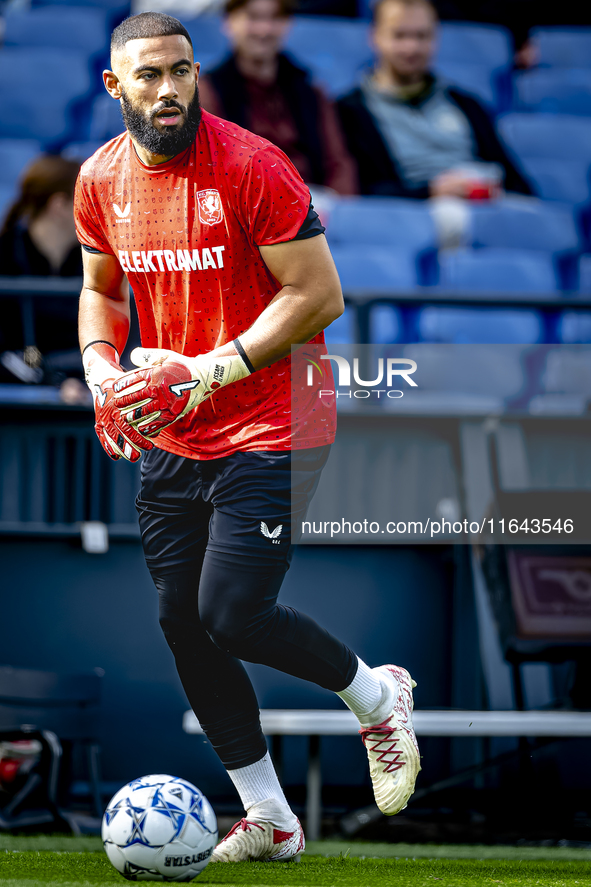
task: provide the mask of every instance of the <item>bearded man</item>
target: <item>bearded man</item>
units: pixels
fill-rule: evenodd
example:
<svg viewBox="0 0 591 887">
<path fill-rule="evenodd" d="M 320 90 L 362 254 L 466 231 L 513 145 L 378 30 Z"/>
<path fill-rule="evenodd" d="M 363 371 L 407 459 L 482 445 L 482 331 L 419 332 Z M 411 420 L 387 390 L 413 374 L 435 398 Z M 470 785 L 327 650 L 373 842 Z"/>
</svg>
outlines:
<svg viewBox="0 0 591 887">
<path fill-rule="evenodd" d="M 125 20 L 111 35 L 111 70 L 103 72 L 106 89 L 121 104 L 127 132 L 103 146 L 83 165 L 76 191 L 76 220 L 84 258 L 84 282 L 80 303 L 80 340 L 88 382 L 95 400 L 96 431 L 111 458 L 143 459 L 137 506 L 145 558 L 160 597 L 160 621 L 192 708 L 237 789 L 247 814 L 216 847 L 213 861 L 296 859 L 304 848 L 304 832 L 286 800 L 268 754 L 255 694 L 241 660 L 265 664 L 336 692 L 359 718 L 378 802 L 384 812 L 393 814 L 407 805 L 420 765 L 412 723 L 412 681 L 407 671 L 397 666 L 368 667 L 346 646 L 305 615 L 276 601 L 292 555 L 291 525 L 299 526 L 318 482 L 335 430 L 334 400 L 318 400 L 313 389 L 300 391 L 297 445 L 292 434 L 290 367 L 291 343 L 323 344 L 322 329 L 344 311 L 340 283 L 308 190 L 288 158 L 271 143 L 200 109 L 197 87 L 199 64 L 194 62 L 191 40 L 181 22 L 165 14 L 143 13 Z M 129 283 L 133 286 L 143 347 L 131 353 L 138 370 L 126 373 L 119 361 L 129 329 Z"/>
</svg>

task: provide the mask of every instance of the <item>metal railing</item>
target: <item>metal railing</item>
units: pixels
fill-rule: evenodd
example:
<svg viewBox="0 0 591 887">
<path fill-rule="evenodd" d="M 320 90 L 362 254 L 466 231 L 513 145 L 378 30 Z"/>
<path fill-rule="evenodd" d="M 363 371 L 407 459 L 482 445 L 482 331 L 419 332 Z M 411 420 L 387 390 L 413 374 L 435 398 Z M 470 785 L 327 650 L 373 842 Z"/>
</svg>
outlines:
<svg viewBox="0 0 591 887">
<path fill-rule="evenodd" d="M 474 292 L 461 293 L 432 287 L 424 287 L 410 290 L 388 291 L 345 289 L 345 301 L 355 310 L 355 341 L 362 343 L 369 342 L 370 314 L 372 307 L 381 304 L 395 305 L 400 312 L 402 328 L 400 342 L 414 342 L 418 340 L 418 319 L 420 311 L 427 306 L 440 306 L 535 309 L 540 313 L 543 323 L 543 341 L 551 345 L 560 341 L 558 331 L 561 316 L 564 310 L 579 310 L 591 312 L 591 299 L 589 295 L 568 292 L 535 294 L 519 292 L 512 293 Z M 78 278 L 56 278 L 0 277 L 0 299 L 15 298 L 19 301 L 24 347 L 35 344 L 35 302 L 58 297 L 78 298 L 82 281 Z"/>
<path fill-rule="evenodd" d="M 37 535 L 65 537 L 79 536 L 84 522 L 98 521 L 108 526 L 110 536 L 116 538 L 138 538 L 137 518 L 134 506 L 134 497 L 139 487 L 139 465 L 125 462 L 112 463 L 104 453 L 94 432 L 92 410 L 65 406 L 25 408 L 11 407 L 0 408 L 0 534 Z"/>
</svg>

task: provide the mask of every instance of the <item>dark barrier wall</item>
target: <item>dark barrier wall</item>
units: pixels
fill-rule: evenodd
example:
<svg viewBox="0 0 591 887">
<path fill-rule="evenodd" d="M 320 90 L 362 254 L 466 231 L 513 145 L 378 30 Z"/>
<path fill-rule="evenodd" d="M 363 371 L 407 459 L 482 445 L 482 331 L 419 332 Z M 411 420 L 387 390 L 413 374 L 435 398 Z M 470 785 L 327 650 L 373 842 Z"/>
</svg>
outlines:
<svg viewBox="0 0 591 887">
<path fill-rule="evenodd" d="M 170 772 L 192 779 L 213 797 L 231 793 L 230 782 L 204 738 L 183 734 L 180 720 L 188 706 L 157 622 L 157 596 L 143 560 L 139 542 L 112 540 L 108 554 L 95 555 L 84 552 L 77 541 L 34 540 L 0 538 L 1 592 L 0 664 L 68 672 L 89 672 L 96 668 L 104 669 L 102 715 L 103 775 L 106 782 L 119 784 L 147 772 Z M 454 550 L 450 548 L 303 547 L 299 547 L 282 591 L 282 601 L 306 611 L 349 644 L 372 665 L 393 662 L 406 665 L 418 682 L 416 705 L 425 708 L 459 704 L 452 699 L 452 660 L 454 596 Z M 260 666 L 251 666 L 251 670 L 262 707 L 341 707 L 340 701 L 330 693 Z M 365 751 L 354 737 L 340 738 L 323 761 L 325 782 L 363 785 L 367 781 Z M 285 780 L 287 784 L 303 784 L 305 739 L 288 738 L 285 751 Z M 448 775 L 448 742 L 431 740 L 424 748 L 428 756 L 424 777 L 430 779 Z M 467 631 L 462 649 L 471 664 L 470 673 L 477 673 L 474 631 Z M 466 707 L 480 703 L 473 698 L 463 703 Z"/>
</svg>

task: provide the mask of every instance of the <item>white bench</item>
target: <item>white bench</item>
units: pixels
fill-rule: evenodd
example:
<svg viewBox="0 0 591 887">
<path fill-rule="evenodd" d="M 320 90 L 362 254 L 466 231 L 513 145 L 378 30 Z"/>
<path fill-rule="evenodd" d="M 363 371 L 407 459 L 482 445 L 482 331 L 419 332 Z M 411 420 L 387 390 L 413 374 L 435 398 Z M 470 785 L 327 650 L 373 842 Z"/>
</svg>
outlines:
<svg viewBox="0 0 591 887">
<path fill-rule="evenodd" d="M 414 712 L 413 723 L 418 736 L 458 737 L 591 737 L 591 712 L 541 711 L 459 711 L 421 710 Z M 317 840 L 320 834 L 321 814 L 321 792 L 320 737 L 324 735 L 353 735 L 359 731 L 359 723 L 351 711 L 315 710 L 281 710 L 265 709 L 260 711 L 262 728 L 266 736 L 305 735 L 310 737 L 308 761 L 306 808 L 306 834 L 310 840 Z M 190 734 L 204 733 L 192 710 L 183 715 L 183 730 Z"/>
</svg>

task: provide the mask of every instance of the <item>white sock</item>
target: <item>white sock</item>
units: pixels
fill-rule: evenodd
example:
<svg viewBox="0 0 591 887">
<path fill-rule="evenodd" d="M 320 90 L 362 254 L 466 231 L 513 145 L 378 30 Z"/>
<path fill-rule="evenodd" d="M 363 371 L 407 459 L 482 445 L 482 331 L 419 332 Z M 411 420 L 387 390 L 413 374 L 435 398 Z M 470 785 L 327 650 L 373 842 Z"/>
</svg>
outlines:
<svg viewBox="0 0 591 887">
<path fill-rule="evenodd" d="M 373 726 L 382 722 L 390 714 L 393 698 L 393 691 L 381 677 L 377 670 L 369 668 L 362 660 L 358 658 L 358 670 L 353 680 L 349 686 L 337 694 L 353 712 L 359 720 L 362 726 Z"/>
<path fill-rule="evenodd" d="M 280 784 L 269 753 L 267 753 L 260 761 L 242 768 L 227 771 L 238 792 L 244 807 L 247 812 L 256 805 L 256 818 L 270 821 L 280 829 L 290 830 L 294 827 L 296 818 L 289 806 Z"/>
</svg>

